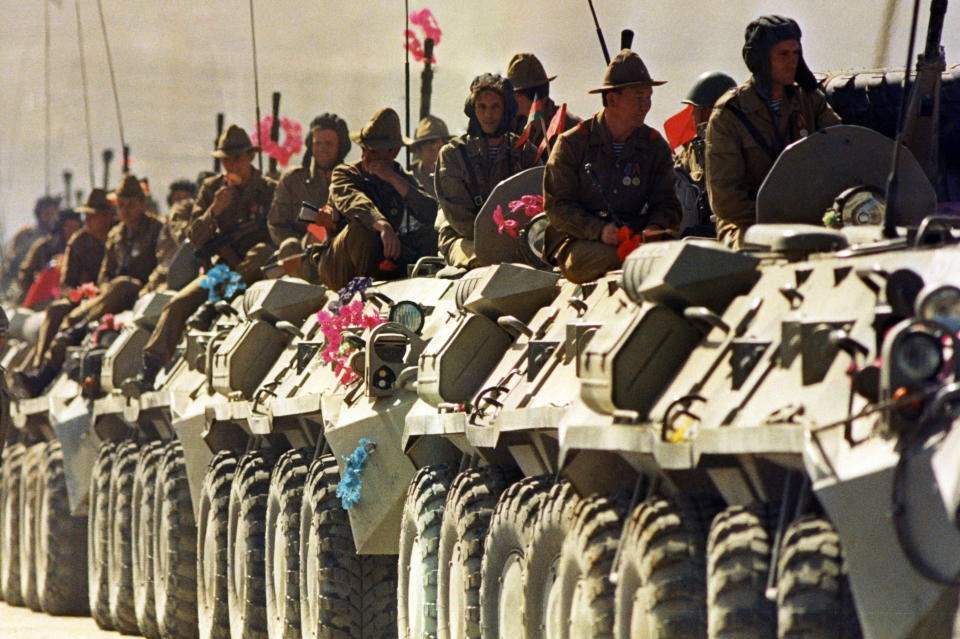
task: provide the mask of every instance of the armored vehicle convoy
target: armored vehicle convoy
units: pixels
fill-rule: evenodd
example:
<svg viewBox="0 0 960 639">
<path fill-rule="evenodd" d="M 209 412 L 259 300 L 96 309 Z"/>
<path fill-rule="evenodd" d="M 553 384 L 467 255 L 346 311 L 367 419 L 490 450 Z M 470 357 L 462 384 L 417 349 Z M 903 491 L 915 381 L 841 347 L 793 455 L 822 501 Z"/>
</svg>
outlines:
<svg viewBox="0 0 960 639">
<path fill-rule="evenodd" d="M 844 637 L 950 637 L 957 601 L 960 434 L 956 430 L 959 226 L 942 209 L 950 195 L 953 147 L 923 152 L 915 136 L 897 153 L 898 196 L 885 198 L 895 142 L 875 131 L 850 125 L 825 130 L 785 150 L 758 196 L 758 220 L 738 252 L 703 237 L 643 244 L 624 261 L 623 270 L 582 285 L 564 281 L 538 258 L 542 218 L 520 214 L 508 228 L 502 211 L 540 188 L 537 168 L 500 185 L 477 219 L 478 250 L 486 265 L 463 274 L 424 259 L 407 278 L 386 282 L 356 281 L 334 292 L 290 276 L 258 283 L 190 324 L 173 362 L 147 393 L 123 395 L 120 382 L 138 368 L 139 350 L 164 301 L 153 297 L 76 351 L 75 364 L 40 400 L 17 400 L 3 465 L 0 572 L 4 598 L 56 613 L 89 610 L 101 627 L 154 637 Z M 833 96 L 872 95 L 853 79 Z M 953 70 L 939 78 L 945 87 L 957 87 Z M 941 119 L 941 133 L 953 136 L 955 122 Z M 14 342 L 4 361 L 24 356 Z"/>
</svg>

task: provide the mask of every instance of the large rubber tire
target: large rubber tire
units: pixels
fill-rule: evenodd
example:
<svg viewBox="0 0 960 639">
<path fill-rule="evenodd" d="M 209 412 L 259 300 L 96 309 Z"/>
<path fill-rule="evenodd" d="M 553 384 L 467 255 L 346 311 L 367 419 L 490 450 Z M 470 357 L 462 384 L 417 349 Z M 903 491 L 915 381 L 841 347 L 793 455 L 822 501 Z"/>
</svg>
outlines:
<svg viewBox="0 0 960 639">
<path fill-rule="evenodd" d="M 614 636 L 618 638 L 640 637 L 662 639 L 705 637 L 707 632 L 706 592 L 706 542 L 711 522 L 723 504 L 711 495 L 685 494 L 670 498 L 652 498 L 640 503 L 634 508 L 624 529 L 621 553 L 616 571 L 615 615 Z"/>
<path fill-rule="evenodd" d="M 109 535 L 109 489 L 116 443 L 110 442 L 103 442 L 100 447 L 91 475 L 89 498 L 87 546 L 88 586 L 88 597 L 90 612 L 97 625 L 103 630 L 113 630 L 109 607 L 108 569 Z"/>
<path fill-rule="evenodd" d="M 854 607 L 838 533 L 829 522 L 822 518 L 808 517 L 793 522 L 784 533 L 778 566 L 778 638 L 783 639 L 860 639 L 861 631 Z"/>
<path fill-rule="evenodd" d="M 439 464 L 424 467 L 419 470 L 408 487 L 402 517 L 399 543 L 397 608 L 399 639 L 437 639 L 437 583 L 439 540 L 445 502 L 451 484 L 458 471 L 455 464 Z"/>
<path fill-rule="evenodd" d="M 360 555 L 356 553 L 348 516 L 335 492 L 340 478 L 337 463 L 331 454 L 316 459 L 310 466 L 301 513 L 301 571 L 300 588 L 302 636 L 306 639 L 393 639 L 397 637 L 396 614 L 397 557 L 392 555 Z"/>
<path fill-rule="evenodd" d="M 514 467 L 489 466 L 461 472 L 452 483 L 447 496 L 440 536 L 437 599 L 438 638 L 443 639 L 480 639 L 480 573 L 485 539 L 497 502 L 505 489 L 520 477 Z"/>
<path fill-rule="evenodd" d="M 40 465 L 45 449 L 45 443 L 35 443 L 27 449 L 21 470 L 20 493 L 20 518 L 19 539 L 21 591 L 25 605 L 36 612 L 41 610 L 36 581 L 36 558 L 38 543 L 38 523 L 40 480 Z"/>
<path fill-rule="evenodd" d="M 139 454 L 137 444 L 132 441 L 124 441 L 119 443 L 115 452 L 110 482 L 109 503 L 110 522 L 108 536 L 108 576 L 109 608 L 113 628 L 124 634 L 139 634 L 134 606 L 132 563 L 133 556 L 131 543 L 132 525 L 132 508 L 134 479 Z"/>
<path fill-rule="evenodd" d="M 200 496 L 197 559 L 197 599 L 199 635 L 202 639 L 230 639 L 229 614 L 227 599 L 227 559 L 228 551 L 227 536 L 230 492 L 238 458 L 232 451 L 224 450 L 216 454 L 208 466 Z"/>
<path fill-rule="evenodd" d="M 531 539 L 533 526 L 540 507 L 544 501 L 552 484 L 550 476 L 538 476 L 524 479 L 513 484 L 502 494 L 494 513 L 486 539 L 481 569 L 480 599 L 481 621 L 481 636 L 485 639 L 537 639 L 525 636 L 522 617 L 516 613 L 520 610 L 523 594 L 523 572 L 524 558 Z"/>
<path fill-rule="evenodd" d="M 265 577 L 267 628 L 269 639 L 300 639 L 300 615 L 299 588 L 300 566 L 300 515 L 304 486 L 312 452 L 311 447 L 287 450 L 279 459 L 271 475 L 266 516 Z"/>
<path fill-rule="evenodd" d="M 133 592 L 135 615 L 140 632 L 148 639 L 159 639 L 160 635 L 156 617 L 153 580 L 154 520 L 154 502 L 156 494 L 156 476 L 164 444 L 159 439 L 147 443 L 141 448 L 134 477 L 132 509 L 131 542 Z"/>
<path fill-rule="evenodd" d="M 557 578 L 563 544 L 573 527 L 579 498 L 568 481 L 562 480 L 552 486 L 543 501 L 534 522 L 530 541 L 523 558 L 523 596 L 520 611 L 524 627 L 524 637 L 532 638 L 556 639 L 565 635 L 567 620 L 559 617 L 560 585 Z"/>
<path fill-rule="evenodd" d="M 264 562 L 266 529 L 266 514 L 271 472 L 276 460 L 276 453 L 271 449 L 261 449 L 246 453 L 240 460 L 232 483 L 229 506 L 228 531 L 228 603 L 231 635 L 232 639 L 267 639 L 266 607 Z"/>
<path fill-rule="evenodd" d="M 707 544 L 707 626 L 709 639 L 775 639 L 777 632 L 777 620 L 776 603 L 767 598 L 765 592 L 770 571 L 771 553 L 780 503 L 761 502 L 745 506 L 730 506 L 715 516 L 711 526 Z"/>
<path fill-rule="evenodd" d="M 85 615 L 89 612 L 86 573 L 87 564 L 86 549 L 87 522 L 85 517 L 75 517 L 70 514 L 61 442 L 54 440 L 46 445 L 40 468 L 41 492 L 39 506 L 37 568 L 37 587 L 40 604 L 44 612 L 54 615 Z"/>
<path fill-rule="evenodd" d="M 549 611 L 565 625 L 558 636 L 580 639 L 609 639 L 612 635 L 614 623 L 614 585 L 610 579 L 625 517 L 629 506 L 627 495 L 617 493 L 613 495 L 592 495 L 581 499 L 577 507 L 574 524 L 562 547 L 557 576 L 557 605 Z"/>
<path fill-rule="evenodd" d="M 156 480 L 154 546 L 154 588 L 157 622 L 162 636 L 180 639 L 190 639 L 197 636 L 196 573 L 196 562 L 197 534 L 186 471 L 184 464 L 182 447 L 179 441 L 175 440 L 165 445 Z"/>
<path fill-rule="evenodd" d="M 3 454 L 4 458 L 3 473 L 3 520 L 0 535 L 2 542 L 2 555 L 0 555 L 0 588 L 2 588 L 4 601 L 10 606 L 23 606 L 23 600 L 20 587 L 19 523 L 20 511 L 19 501 L 21 469 L 26 449 L 23 444 L 18 443 L 6 446 Z"/>
</svg>

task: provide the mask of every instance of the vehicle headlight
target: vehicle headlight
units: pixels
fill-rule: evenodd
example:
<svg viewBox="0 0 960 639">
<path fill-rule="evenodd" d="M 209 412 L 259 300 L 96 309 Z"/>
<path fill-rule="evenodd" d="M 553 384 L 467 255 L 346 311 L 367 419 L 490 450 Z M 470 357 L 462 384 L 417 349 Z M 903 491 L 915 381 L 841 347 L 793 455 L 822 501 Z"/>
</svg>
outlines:
<svg viewBox="0 0 960 639">
<path fill-rule="evenodd" d="M 943 365 L 943 358 L 941 342 L 934 336 L 926 332 L 913 332 L 902 337 L 892 353 L 896 365 L 900 372 L 912 382 L 923 382 L 931 379 L 939 372 Z"/>
<path fill-rule="evenodd" d="M 425 313 L 422 307 L 416 303 L 411 301 L 401 301 L 394 304 L 389 311 L 388 318 L 389 321 L 398 323 L 412 332 L 419 334 L 423 327 L 425 322 Z"/>
<path fill-rule="evenodd" d="M 921 292 L 916 303 L 916 313 L 920 319 L 940 324 L 955 332 L 960 329 L 960 288 L 952 285 L 945 285 Z"/>
</svg>

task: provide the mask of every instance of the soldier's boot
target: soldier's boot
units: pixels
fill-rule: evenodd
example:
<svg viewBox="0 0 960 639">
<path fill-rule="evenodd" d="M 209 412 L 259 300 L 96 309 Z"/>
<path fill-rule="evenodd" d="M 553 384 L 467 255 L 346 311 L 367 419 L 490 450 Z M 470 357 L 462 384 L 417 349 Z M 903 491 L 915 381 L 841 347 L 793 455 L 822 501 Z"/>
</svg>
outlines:
<svg viewBox="0 0 960 639">
<path fill-rule="evenodd" d="M 162 368 L 162 364 L 155 359 L 145 356 L 142 369 L 135 377 L 129 378 L 123 381 L 121 385 L 121 389 L 124 396 L 128 398 L 138 398 L 144 393 L 154 389 L 155 380 L 157 375 Z"/>
<path fill-rule="evenodd" d="M 13 374 L 13 380 L 16 387 L 28 398 L 35 398 L 42 394 L 44 390 L 54 379 L 59 371 L 59 369 L 48 364 L 41 367 L 28 371 L 16 370 Z"/>
<path fill-rule="evenodd" d="M 211 325 L 218 315 L 218 311 L 216 309 L 215 302 L 211 301 L 206 301 L 187 319 L 187 327 L 192 329 L 205 331 L 210 329 Z"/>
</svg>

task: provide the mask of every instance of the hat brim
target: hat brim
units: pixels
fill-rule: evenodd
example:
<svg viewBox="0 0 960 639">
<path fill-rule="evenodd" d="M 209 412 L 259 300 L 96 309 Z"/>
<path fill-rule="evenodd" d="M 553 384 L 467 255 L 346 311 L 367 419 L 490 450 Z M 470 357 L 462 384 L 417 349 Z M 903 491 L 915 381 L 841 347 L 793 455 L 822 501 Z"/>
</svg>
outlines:
<svg viewBox="0 0 960 639">
<path fill-rule="evenodd" d="M 543 84 L 547 84 L 554 81 L 558 76 L 554 75 L 546 78 L 543 82 L 533 83 L 528 83 L 521 85 L 514 83 L 514 91 L 520 91 L 536 87 L 542 86 Z"/>
<path fill-rule="evenodd" d="M 228 157 L 233 157 L 241 155 L 251 151 L 258 152 L 261 150 L 261 146 L 252 146 L 243 150 L 228 153 L 220 149 L 210 152 L 211 156 L 221 159 Z"/>
<path fill-rule="evenodd" d="M 452 136 L 446 135 L 432 135 L 419 138 L 415 138 L 409 143 L 411 146 L 426 142 L 437 140 L 443 140 L 445 141 L 451 139 Z"/>
<path fill-rule="evenodd" d="M 645 80 L 614 85 L 606 85 L 599 88 L 588 91 L 589 94 L 596 94 L 614 90 L 626 88 L 634 86 L 660 86 L 666 84 L 666 81 Z"/>
<path fill-rule="evenodd" d="M 414 142 L 402 135 L 400 138 L 364 138 L 360 132 L 351 132 L 349 136 L 352 141 L 364 148 L 375 150 L 379 150 L 397 148 L 404 146 L 410 146 Z"/>
<path fill-rule="evenodd" d="M 96 213 L 104 213 L 113 214 L 113 210 L 109 208 L 96 208 L 84 205 L 75 209 L 76 212 L 81 214 Z"/>
</svg>

